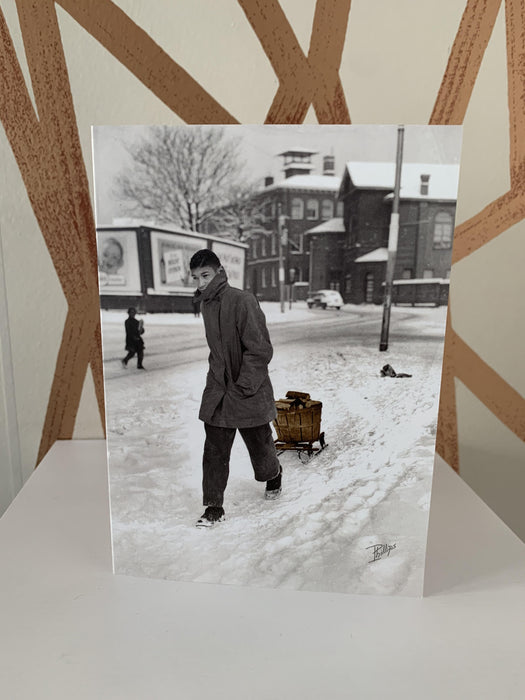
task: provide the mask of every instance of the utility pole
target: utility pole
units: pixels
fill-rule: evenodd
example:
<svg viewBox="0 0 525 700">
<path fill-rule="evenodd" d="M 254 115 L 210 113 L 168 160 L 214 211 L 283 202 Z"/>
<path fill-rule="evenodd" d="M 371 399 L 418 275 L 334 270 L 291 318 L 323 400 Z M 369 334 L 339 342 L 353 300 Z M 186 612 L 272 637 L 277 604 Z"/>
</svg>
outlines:
<svg viewBox="0 0 525 700">
<path fill-rule="evenodd" d="M 389 231 L 387 267 L 386 272 L 385 287 L 381 336 L 379 350 L 385 352 L 388 348 L 389 329 L 392 299 L 393 279 L 397 252 L 399 228 L 399 208 L 401 177 L 403 154 L 404 126 L 399 126 L 397 136 L 397 147 L 395 177 L 394 192 L 394 196 Z"/>
<path fill-rule="evenodd" d="M 285 313 L 285 273 L 283 251 L 283 246 L 284 228 L 285 218 L 281 213 L 282 207 L 279 201 L 277 209 L 278 216 L 277 221 L 278 254 L 279 260 L 279 271 L 278 275 L 279 279 L 279 285 L 280 307 L 281 313 Z"/>
</svg>

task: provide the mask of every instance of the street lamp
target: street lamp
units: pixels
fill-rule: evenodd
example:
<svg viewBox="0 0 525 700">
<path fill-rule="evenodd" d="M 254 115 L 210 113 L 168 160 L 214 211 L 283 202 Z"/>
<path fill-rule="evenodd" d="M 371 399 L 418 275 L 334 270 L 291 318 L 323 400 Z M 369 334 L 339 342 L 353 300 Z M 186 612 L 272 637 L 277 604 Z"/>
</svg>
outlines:
<svg viewBox="0 0 525 700">
<path fill-rule="evenodd" d="M 403 156 L 404 126 L 398 126 L 397 148 L 393 205 L 390 222 L 388 245 L 388 252 L 385 285 L 383 313 L 379 351 L 386 351 L 388 347 L 389 330 L 392 298 L 393 280 L 397 251 L 399 228 L 399 206 L 402 162 Z"/>
</svg>

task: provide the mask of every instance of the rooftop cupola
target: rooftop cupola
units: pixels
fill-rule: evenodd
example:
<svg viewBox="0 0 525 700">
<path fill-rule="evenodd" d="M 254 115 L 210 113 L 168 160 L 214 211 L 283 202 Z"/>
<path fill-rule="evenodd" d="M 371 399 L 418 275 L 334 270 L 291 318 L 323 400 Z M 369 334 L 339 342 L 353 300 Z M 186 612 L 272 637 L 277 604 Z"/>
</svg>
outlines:
<svg viewBox="0 0 525 700">
<path fill-rule="evenodd" d="M 279 154 L 283 159 L 283 168 L 286 179 L 295 175 L 305 175 L 310 174 L 314 167 L 311 157 L 317 153 L 308 149 L 298 148 L 294 148 Z"/>
</svg>

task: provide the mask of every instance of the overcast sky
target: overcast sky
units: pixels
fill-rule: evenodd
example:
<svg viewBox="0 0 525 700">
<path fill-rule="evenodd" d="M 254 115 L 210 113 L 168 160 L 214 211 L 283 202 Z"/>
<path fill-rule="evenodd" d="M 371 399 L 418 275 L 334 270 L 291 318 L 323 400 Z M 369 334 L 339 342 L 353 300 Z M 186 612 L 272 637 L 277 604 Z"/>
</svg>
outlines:
<svg viewBox="0 0 525 700">
<path fill-rule="evenodd" d="M 273 126 L 251 125 L 233 125 L 223 127 L 229 136 L 239 139 L 241 152 L 246 164 L 247 179 L 258 181 L 262 185 L 264 177 L 270 175 L 277 181 L 283 178 L 282 158 L 276 155 L 294 147 L 307 148 L 317 153 L 313 157 L 314 173 L 322 173 L 322 156 L 331 154 L 335 155 L 335 175 L 342 176 L 347 161 L 395 162 L 398 125 L 277 125 Z M 94 160 L 97 226 L 111 224 L 114 218 L 123 215 L 119 202 L 112 193 L 115 176 L 124 168 L 132 166 L 125 146 L 144 137 L 151 127 L 145 126 L 95 126 L 93 130 L 93 156 Z M 460 163 L 462 129 L 458 126 L 424 126 L 405 125 L 403 162 L 442 163 Z"/>
</svg>

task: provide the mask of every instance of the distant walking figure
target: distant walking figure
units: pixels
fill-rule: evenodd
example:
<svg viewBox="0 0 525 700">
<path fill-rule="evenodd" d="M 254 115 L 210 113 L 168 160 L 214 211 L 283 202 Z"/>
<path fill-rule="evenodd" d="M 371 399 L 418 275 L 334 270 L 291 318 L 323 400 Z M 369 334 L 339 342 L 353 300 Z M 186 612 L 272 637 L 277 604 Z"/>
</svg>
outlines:
<svg viewBox="0 0 525 700">
<path fill-rule="evenodd" d="M 135 318 L 136 314 L 136 310 L 133 306 L 128 309 L 128 317 L 125 322 L 126 340 L 125 348 L 128 352 L 125 358 L 121 360 L 123 366 L 127 367 L 128 361 L 133 358 L 136 353 L 137 356 L 137 369 L 145 369 L 143 365 L 144 347 L 144 343 L 141 336 L 144 332 L 143 323 Z"/>
</svg>

